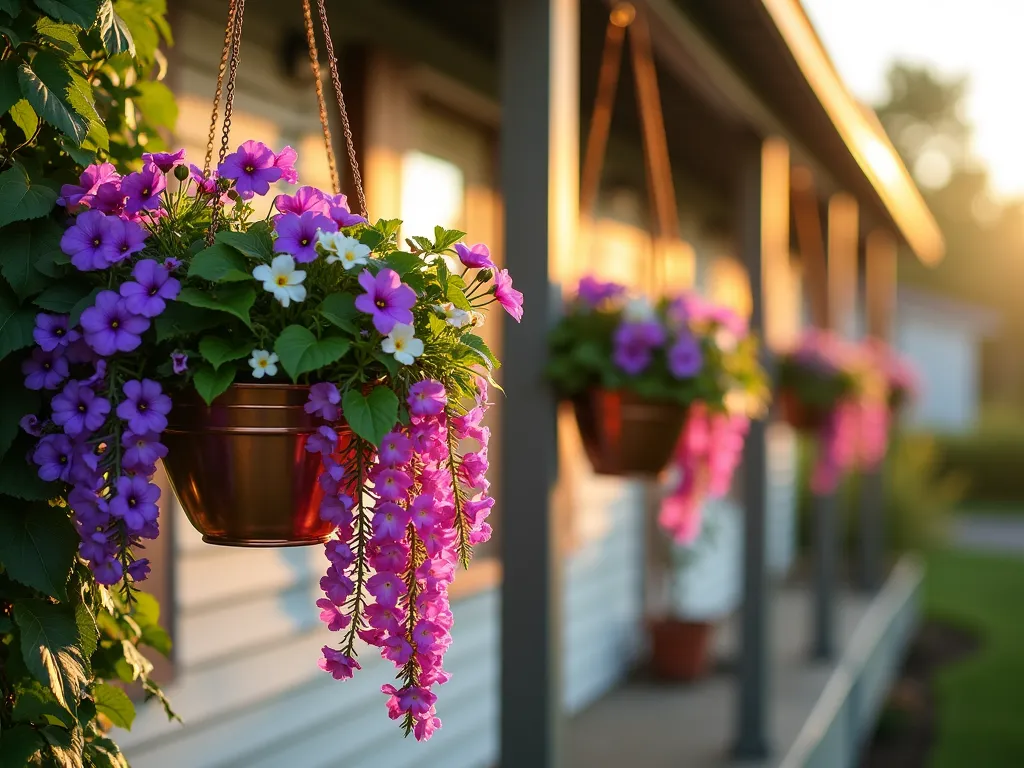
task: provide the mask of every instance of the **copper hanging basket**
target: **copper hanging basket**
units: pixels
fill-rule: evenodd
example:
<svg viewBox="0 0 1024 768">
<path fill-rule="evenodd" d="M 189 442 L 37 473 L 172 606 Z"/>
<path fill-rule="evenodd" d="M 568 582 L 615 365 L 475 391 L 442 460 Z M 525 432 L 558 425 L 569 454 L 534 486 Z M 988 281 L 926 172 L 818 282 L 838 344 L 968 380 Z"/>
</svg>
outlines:
<svg viewBox="0 0 1024 768">
<path fill-rule="evenodd" d="M 164 462 L 170 485 L 190 521 L 208 543 L 231 546 L 258 547 L 278 547 L 317 544 L 329 539 L 334 525 L 319 518 L 319 505 L 323 495 L 318 481 L 321 455 L 305 451 L 307 439 L 324 422 L 304 412 L 310 388 L 303 386 L 264 384 L 234 384 L 208 407 L 195 393 L 177 398 L 163 439 L 169 450 Z M 351 432 L 338 430 L 343 444 Z"/>
<path fill-rule="evenodd" d="M 573 399 L 576 417 L 586 454 L 597 473 L 605 475 L 656 475 L 668 464 L 681 432 L 686 414 L 686 407 L 673 403 L 648 401 L 628 391 L 595 388 Z"/>
</svg>

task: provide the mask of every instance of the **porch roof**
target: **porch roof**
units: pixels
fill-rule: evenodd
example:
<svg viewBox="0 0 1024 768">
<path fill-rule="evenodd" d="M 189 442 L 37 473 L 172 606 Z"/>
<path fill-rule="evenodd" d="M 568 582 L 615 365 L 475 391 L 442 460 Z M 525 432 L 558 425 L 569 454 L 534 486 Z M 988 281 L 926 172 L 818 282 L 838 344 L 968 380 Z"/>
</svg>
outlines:
<svg viewBox="0 0 1024 768">
<path fill-rule="evenodd" d="M 717 0 L 713 4 L 697 0 L 642 0 L 653 18 L 652 31 L 660 57 L 708 99 L 728 119 L 743 122 L 762 135 L 779 134 L 792 141 L 795 158 L 812 166 L 837 189 L 850 190 L 882 220 L 892 225 L 920 260 L 931 265 L 942 259 L 945 246 L 940 229 L 908 172 L 872 111 L 855 100 L 838 74 L 798 0 Z"/>
</svg>

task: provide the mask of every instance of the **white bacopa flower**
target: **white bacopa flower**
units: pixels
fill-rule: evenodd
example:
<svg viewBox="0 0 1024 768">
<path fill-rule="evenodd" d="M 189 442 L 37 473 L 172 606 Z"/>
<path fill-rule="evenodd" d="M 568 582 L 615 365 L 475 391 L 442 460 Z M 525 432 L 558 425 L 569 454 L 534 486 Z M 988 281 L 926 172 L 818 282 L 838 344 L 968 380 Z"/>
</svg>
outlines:
<svg viewBox="0 0 1024 768">
<path fill-rule="evenodd" d="M 483 326 L 485 322 L 485 315 L 482 313 L 474 310 L 469 313 L 470 317 L 469 325 L 474 328 L 478 328 Z"/>
<path fill-rule="evenodd" d="M 626 304 L 623 310 L 623 319 L 628 322 L 635 323 L 651 321 L 655 319 L 655 312 L 653 307 L 646 298 L 632 298 Z"/>
<path fill-rule="evenodd" d="M 317 243 L 320 248 L 329 254 L 337 254 L 337 238 L 340 233 L 334 232 L 329 232 L 322 230 L 317 230 Z M 327 260 L 330 260 L 330 255 Z"/>
<path fill-rule="evenodd" d="M 456 328 L 461 328 L 472 323 L 471 313 L 458 308 L 451 302 L 447 302 L 442 304 L 434 305 L 434 308 L 438 311 L 444 313 L 446 321 L 448 324 Z"/>
<path fill-rule="evenodd" d="M 277 354 L 264 350 L 254 349 L 251 357 L 248 362 L 253 369 L 252 377 L 259 379 L 265 376 L 272 377 L 277 374 L 277 363 L 279 359 Z"/>
<path fill-rule="evenodd" d="M 411 365 L 416 357 L 422 355 L 424 348 L 423 342 L 414 336 L 415 329 L 412 325 L 399 323 L 394 326 L 392 330 L 382 342 L 382 348 L 385 353 L 392 354 L 398 362 L 404 365 Z"/>
<path fill-rule="evenodd" d="M 263 282 L 263 287 L 266 291 L 271 292 L 283 307 L 288 307 L 292 301 L 301 302 L 306 298 L 306 288 L 301 284 L 307 274 L 304 270 L 295 270 L 295 262 L 290 255 L 283 254 L 275 257 L 270 265 L 259 265 L 252 272 L 254 278 Z"/>
<path fill-rule="evenodd" d="M 359 266 L 367 264 L 371 249 L 354 238 L 346 236 L 339 232 L 334 234 L 331 252 L 326 259 L 328 263 L 340 262 L 347 271 Z"/>
</svg>

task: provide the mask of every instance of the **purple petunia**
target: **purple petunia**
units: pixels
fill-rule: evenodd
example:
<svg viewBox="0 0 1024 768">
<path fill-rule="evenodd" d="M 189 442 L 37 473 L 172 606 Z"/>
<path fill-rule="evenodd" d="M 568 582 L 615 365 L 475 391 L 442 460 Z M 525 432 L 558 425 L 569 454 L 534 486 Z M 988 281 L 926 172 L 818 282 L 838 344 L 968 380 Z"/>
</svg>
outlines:
<svg viewBox="0 0 1024 768">
<path fill-rule="evenodd" d="M 217 180 L 218 176 L 216 171 L 212 171 L 208 176 L 204 174 L 203 170 L 191 163 L 189 167 L 191 179 L 197 184 L 198 189 L 202 194 L 211 195 L 215 194 L 217 190 Z"/>
<path fill-rule="evenodd" d="M 397 605 L 398 599 L 408 591 L 402 578 L 395 573 L 387 572 L 378 572 L 366 582 L 366 590 L 375 597 L 378 604 L 388 608 L 393 608 Z"/>
<path fill-rule="evenodd" d="M 149 558 L 142 558 L 132 562 L 128 567 L 128 574 L 134 581 L 141 581 L 146 579 L 151 569 Z"/>
<path fill-rule="evenodd" d="M 329 455 L 338 449 L 338 434 L 331 428 L 325 425 L 320 427 L 316 432 L 308 437 L 305 448 L 308 452 Z"/>
<path fill-rule="evenodd" d="M 613 361 L 617 366 L 630 375 L 637 375 L 647 368 L 651 361 L 653 349 L 662 345 L 665 340 L 665 331 L 659 323 L 651 321 L 642 322 L 624 322 L 615 331 Z"/>
<path fill-rule="evenodd" d="M 120 293 L 129 312 L 149 318 L 159 316 L 166 308 L 166 301 L 175 299 L 180 292 L 181 286 L 178 280 L 170 276 L 164 266 L 151 259 L 145 259 L 136 263 L 132 274 L 136 281 L 123 283 L 120 288 Z"/>
<path fill-rule="evenodd" d="M 172 367 L 173 373 L 176 375 L 184 374 L 188 369 L 188 356 L 186 353 L 179 351 L 171 352 Z"/>
<path fill-rule="evenodd" d="M 580 280 L 577 291 L 577 300 L 588 307 L 595 307 L 606 301 L 620 297 L 625 293 L 625 286 L 612 282 L 601 281 L 591 276 L 586 276 Z"/>
<path fill-rule="evenodd" d="M 120 177 L 113 164 L 109 163 L 89 165 L 83 172 L 79 179 L 79 185 L 62 185 L 61 194 L 56 203 L 70 210 L 75 208 L 79 205 L 90 205 L 93 197 L 100 186 L 106 183 L 119 181 Z"/>
<path fill-rule="evenodd" d="M 507 269 L 502 269 L 495 276 L 494 294 L 497 300 L 513 319 L 520 323 L 523 316 L 523 294 L 512 287 L 512 279 Z"/>
<path fill-rule="evenodd" d="M 65 231 L 61 239 L 61 250 L 71 258 L 71 263 L 81 271 L 104 269 L 114 261 L 113 245 L 120 233 L 120 219 L 105 214 L 97 210 L 88 210 L 79 215 L 72 226 Z"/>
<path fill-rule="evenodd" d="M 316 248 L 318 231 L 331 232 L 337 231 L 338 227 L 334 220 L 316 211 L 308 210 L 301 214 L 285 213 L 278 217 L 275 223 L 277 238 L 275 244 L 275 252 L 292 255 L 297 263 L 306 263 L 314 261 L 317 256 Z"/>
<path fill-rule="evenodd" d="M 269 192 L 270 184 L 281 179 L 285 170 L 275 165 L 275 155 L 266 145 L 260 142 L 250 140 L 245 142 L 217 168 L 221 177 L 235 180 L 235 190 L 242 199 L 249 199 L 256 195 L 264 195 Z"/>
<path fill-rule="evenodd" d="M 100 185 L 95 194 L 95 198 L 92 202 L 91 207 L 107 214 L 119 215 L 124 212 L 125 202 L 125 194 L 121 189 L 121 181 L 117 180 Z"/>
<path fill-rule="evenodd" d="M 143 162 L 147 164 L 153 164 L 163 173 L 168 173 L 176 166 L 184 164 L 185 153 L 185 149 L 183 148 L 173 153 L 162 152 L 158 153 L 143 153 L 142 158 Z"/>
<path fill-rule="evenodd" d="M 151 162 L 145 164 L 142 170 L 128 175 L 121 183 L 121 193 L 127 197 L 125 212 L 134 214 L 146 210 L 152 210 L 160 206 L 160 195 L 166 187 L 166 180 L 163 174 L 157 166 Z"/>
<path fill-rule="evenodd" d="M 400 432 L 390 432 L 383 437 L 378 455 L 378 459 L 383 466 L 393 467 L 407 463 L 411 460 L 413 451 L 410 439 Z"/>
<path fill-rule="evenodd" d="M 35 414 L 27 414 L 19 420 L 19 427 L 28 434 L 35 437 L 40 437 L 42 433 L 41 423 Z"/>
<path fill-rule="evenodd" d="M 171 399 L 163 393 L 159 383 L 150 379 L 132 380 L 125 382 L 123 389 L 126 399 L 119 404 L 116 411 L 118 417 L 127 422 L 130 430 L 136 434 L 155 433 L 162 433 L 167 427 L 166 415 L 170 412 L 172 405 Z"/>
<path fill-rule="evenodd" d="M 121 562 L 112 557 L 99 563 L 91 563 L 90 566 L 94 577 L 99 584 L 110 586 L 119 583 L 122 579 L 124 574 Z"/>
<path fill-rule="evenodd" d="M 32 460 L 38 467 L 38 476 L 45 481 L 53 481 L 59 479 L 67 482 L 70 476 L 74 446 L 71 440 L 65 434 L 52 434 L 44 437 L 38 442 L 32 456 Z"/>
<path fill-rule="evenodd" d="M 97 296 L 95 305 L 82 312 L 81 323 L 86 341 L 95 352 L 104 356 L 109 356 L 119 351 L 128 352 L 135 350 L 141 343 L 141 335 L 149 328 L 150 320 L 129 311 L 125 304 L 125 300 L 113 291 L 102 291 Z"/>
<path fill-rule="evenodd" d="M 326 209 L 326 203 L 324 194 L 321 190 L 308 186 L 302 186 L 293 195 L 279 194 L 275 199 L 275 206 L 281 214 L 291 213 L 296 215 L 300 215 L 307 212 L 324 213 Z"/>
<path fill-rule="evenodd" d="M 410 387 L 408 399 L 410 414 L 419 417 L 436 416 L 443 412 L 447 404 L 447 397 L 445 388 L 441 383 L 433 380 L 425 380 L 416 383 Z"/>
<path fill-rule="evenodd" d="M 362 669 L 356 660 L 340 651 L 333 649 L 329 646 L 323 646 L 322 651 L 324 657 L 319 662 L 320 668 L 329 673 L 337 680 L 343 680 L 351 678 L 355 670 Z"/>
<path fill-rule="evenodd" d="M 328 381 L 311 385 L 308 402 L 304 405 L 304 409 L 307 414 L 319 416 L 328 421 L 335 421 L 340 414 L 339 404 L 341 400 L 341 396 L 336 386 Z"/>
<path fill-rule="evenodd" d="M 33 333 L 33 338 L 42 349 L 47 352 L 53 351 L 59 347 L 64 348 L 77 341 L 80 337 L 79 331 L 69 328 L 69 315 L 56 315 L 41 313 L 36 316 L 36 323 Z"/>
<path fill-rule="evenodd" d="M 103 425 L 111 409 L 110 401 L 98 396 L 91 388 L 76 380 L 68 382 L 62 391 L 53 397 L 51 403 L 53 421 L 57 426 L 61 426 L 69 437 L 75 438 L 84 433 L 88 434 L 96 431 Z"/>
<path fill-rule="evenodd" d="M 129 429 L 124 432 L 122 438 L 122 468 L 129 472 L 147 475 L 151 475 L 155 470 L 156 462 L 165 457 L 168 451 L 167 447 L 159 442 L 158 436 L 154 433 L 135 433 Z"/>
<path fill-rule="evenodd" d="M 481 243 L 470 246 L 461 243 L 457 243 L 454 247 L 462 264 L 468 268 L 479 268 L 496 269 L 496 266 L 492 260 L 490 254 L 489 249 L 485 244 Z"/>
<path fill-rule="evenodd" d="M 23 361 L 21 368 L 22 372 L 25 376 L 24 386 L 29 390 L 55 389 L 69 376 L 69 367 L 67 359 L 59 348 L 48 352 L 39 348 L 34 348 L 31 357 Z"/>
<path fill-rule="evenodd" d="M 281 151 L 274 156 L 273 163 L 274 167 L 280 170 L 282 174 L 281 179 L 287 183 L 294 184 L 298 182 L 298 174 L 295 165 L 297 158 L 297 152 L 290 146 L 285 146 Z"/>
<path fill-rule="evenodd" d="M 703 362 L 703 357 L 699 341 L 691 334 L 684 331 L 679 336 L 674 344 L 668 349 L 668 367 L 673 376 L 679 379 L 695 376 L 700 370 Z"/>
<path fill-rule="evenodd" d="M 159 511 L 157 503 L 160 496 L 160 488 L 140 475 L 118 477 L 116 484 L 116 495 L 109 503 L 110 515 L 123 521 L 129 532 L 140 533 L 151 523 L 156 522 Z"/>
<path fill-rule="evenodd" d="M 331 196 L 326 198 L 328 213 L 338 226 L 344 228 L 367 223 L 367 218 L 351 212 L 346 195 L 342 194 Z"/>
<path fill-rule="evenodd" d="M 124 260 L 145 248 L 145 241 L 148 235 L 145 229 L 136 222 L 119 218 L 109 220 L 110 232 L 110 238 L 108 245 L 107 257 L 111 264 Z"/>
<path fill-rule="evenodd" d="M 355 307 L 360 311 L 372 315 L 374 325 L 378 332 L 384 335 L 389 334 L 396 324 L 413 324 L 412 308 L 416 300 L 416 295 L 412 288 L 402 283 L 397 273 L 390 269 L 384 267 L 375 278 L 368 270 L 363 270 L 358 279 L 361 286 L 366 292 L 355 299 Z"/>
</svg>

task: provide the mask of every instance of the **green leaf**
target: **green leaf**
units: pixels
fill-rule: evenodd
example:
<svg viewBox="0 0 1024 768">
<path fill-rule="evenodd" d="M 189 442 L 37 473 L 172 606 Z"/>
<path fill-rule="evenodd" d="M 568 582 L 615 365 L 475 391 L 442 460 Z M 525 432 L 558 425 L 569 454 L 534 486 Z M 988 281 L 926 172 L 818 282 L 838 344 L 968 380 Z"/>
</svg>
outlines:
<svg viewBox="0 0 1024 768">
<path fill-rule="evenodd" d="M 95 305 L 96 298 L 102 289 L 98 287 L 89 291 L 89 293 L 79 299 L 71 308 L 69 322 L 72 327 L 78 324 L 82 314 L 86 309 Z"/>
<path fill-rule="evenodd" d="M 331 293 L 325 297 L 319 308 L 320 314 L 331 323 L 354 335 L 359 331 L 354 321 L 361 313 L 355 307 L 355 298 L 351 293 Z"/>
<path fill-rule="evenodd" d="M 169 657 L 172 647 L 172 641 L 167 631 L 158 625 L 154 624 L 144 629 L 139 642 L 151 647 L 165 657 Z"/>
<path fill-rule="evenodd" d="M 21 92 L 39 117 L 63 133 L 77 145 L 81 145 L 89 131 L 89 120 L 87 115 L 78 114 L 68 103 L 66 97 L 71 78 L 55 56 L 46 51 L 42 51 L 35 56 L 32 67 L 25 63 L 20 64 L 18 68 L 18 76 Z"/>
<path fill-rule="evenodd" d="M 155 319 L 156 338 L 157 342 L 201 332 L 222 325 L 224 319 L 221 313 L 194 307 L 176 301 L 168 302 L 167 307 L 163 313 Z"/>
<path fill-rule="evenodd" d="M 105 51 L 110 55 L 115 55 L 121 53 L 128 53 L 133 59 L 136 54 L 134 41 L 127 24 L 115 11 L 112 0 L 102 0 L 98 14 L 98 24 Z"/>
<path fill-rule="evenodd" d="M 122 651 L 124 655 L 124 661 L 127 667 L 130 672 L 128 682 L 137 680 L 141 677 L 147 677 L 153 668 L 152 664 L 138 649 L 130 640 L 122 640 Z"/>
<path fill-rule="evenodd" d="M 59 21 L 65 21 L 79 26 L 87 30 L 91 28 L 96 19 L 98 8 L 98 0 L 34 0 L 36 6 L 45 13 Z"/>
<path fill-rule="evenodd" d="M 10 109 L 10 115 L 15 123 L 24 135 L 27 142 L 34 135 L 39 123 L 38 117 L 26 99 L 20 98 Z"/>
<path fill-rule="evenodd" d="M 133 100 L 138 108 L 149 122 L 153 125 L 173 129 L 177 123 L 178 110 L 174 94 L 164 83 L 155 81 L 142 81 L 135 85 L 136 94 Z"/>
<path fill-rule="evenodd" d="M 86 745 L 86 755 L 94 768 L 130 768 L 117 744 L 110 739 L 105 737 L 94 736 Z"/>
<path fill-rule="evenodd" d="M 76 624 L 78 628 L 82 647 L 85 658 L 89 659 L 97 649 L 99 640 L 99 633 L 96 621 L 88 606 L 84 603 L 78 603 L 75 608 Z"/>
<path fill-rule="evenodd" d="M 66 605 L 56 605 L 40 599 L 18 601 L 14 608 L 14 619 L 20 630 L 22 655 L 29 670 L 37 679 L 50 687 L 59 703 L 73 712 L 81 695 L 82 688 L 86 681 L 86 668 L 73 608 Z"/>
<path fill-rule="evenodd" d="M 65 512 L 46 504 L 20 505 L 8 503 L 0 511 L 0 560 L 4 563 L 8 575 L 16 581 L 60 600 L 67 600 L 67 584 L 77 551 L 77 534 Z M 19 458 L 23 473 L 35 475 L 33 469 L 25 465 L 23 458 Z"/>
<path fill-rule="evenodd" d="M 40 17 L 35 25 L 36 32 L 53 46 L 67 55 L 72 61 L 84 61 L 88 58 L 79 41 L 78 35 L 80 28 L 74 25 L 61 23 L 46 17 Z"/>
<path fill-rule="evenodd" d="M 5 12 L 13 18 L 19 14 L 21 10 L 21 0 L 0 0 L 0 11 Z"/>
<path fill-rule="evenodd" d="M 16 695 L 15 706 L 11 717 L 15 722 L 26 723 L 34 723 L 38 725 L 61 725 L 67 728 L 73 727 L 75 723 L 75 718 L 73 714 L 62 706 L 50 690 L 44 685 L 37 681 L 29 679 L 26 684 L 20 685 Z M 3 734 L 0 734 L 0 749 L 3 744 Z"/>
<path fill-rule="evenodd" d="M 290 325 L 283 330 L 275 342 L 274 349 L 287 373 L 295 382 L 301 374 L 322 368 L 342 358 L 348 351 L 351 345 L 350 341 L 337 337 L 329 337 L 319 341 L 307 328 L 297 325 Z"/>
<path fill-rule="evenodd" d="M 0 735 L 0 768 L 25 768 L 30 765 L 32 757 L 46 745 L 34 729 L 26 725 L 16 725 L 12 728 L 5 728 Z"/>
<path fill-rule="evenodd" d="M 232 247 L 221 243 L 216 243 L 193 256 L 188 273 L 188 277 L 199 278 L 215 282 L 229 282 L 250 281 L 254 280 L 245 258 Z"/>
<path fill-rule="evenodd" d="M 116 726 L 126 729 L 130 729 L 135 717 L 135 707 L 126 693 L 121 689 L 105 683 L 100 683 L 93 688 L 93 696 L 98 712 L 103 714 Z"/>
<path fill-rule="evenodd" d="M 467 299 L 463 290 L 454 284 L 457 276 L 450 277 L 446 295 L 448 300 L 454 304 L 457 308 L 466 311 L 471 311 L 473 308 L 471 302 Z"/>
<path fill-rule="evenodd" d="M 149 626 L 157 625 L 159 622 L 161 611 L 159 603 L 155 597 L 145 592 L 139 592 L 136 596 L 136 601 L 131 614 L 132 619 L 143 629 Z"/>
<path fill-rule="evenodd" d="M 0 113 L 7 113 L 14 104 L 22 98 L 17 73 L 17 64 L 15 59 L 6 59 L 0 62 Z"/>
<path fill-rule="evenodd" d="M 199 351 L 202 356 L 216 371 L 223 363 L 244 358 L 251 354 L 254 343 L 250 340 L 231 340 L 213 336 L 206 336 L 199 343 Z"/>
<path fill-rule="evenodd" d="M 62 281 L 52 285 L 35 298 L 33 303 L 40 308 L 61 314 L 69 314 L 77 305 L 92 293 L 88 284 L 76 281 Z"/>
<path fill-rule="evenodd" d="M 385 366 L 385 367 L 391 376 L 396 376 L 400 368 L 400 365 L 393 355 L 389 355 L 378 349 L 373 352 L 373 358 Z"/>
<path fill-rule="evenodd" d="M 249 228 L 248 232 L 238 232 L 227 230 L 219 231 L 216 236 L 216 242 L 229 246 L 248 257 L 262 261 L 269 261 L 273 255 L 273 240 L 268 227 L 264 225 L 262 221 Z"/>
<path fill-rule="evenodd" d="M 243 321 L 246 325 L 252 327 L 249 314 L 256 297 L 256 291 L 252 285 L 233 284 L 215 287 L 209 294 L 190 287 L 184 287 L 177 298 L 177 301 L 191 306 L 229 313 Z"/>
<path fill-rule="evenodd" d="M 60 253 L 61 227 L 49 219 L 41 219 L 30 222 L 19 222 L 4 230 L 5 239 L 4 247 L 0 249 L 0 270 L 10 286 L 22 300 L 41 292 L 51 281 L 36 267 L 41 266 L 52 271 L 55 255 Z"/>
<path fill-rule="evenodd" d="M 420 257 L 414 254 L 401 251 L 394 251 L 387 256 L 384 260 L 388 267 L 397 273 L 400 277 L 411 271 L 415 270 L 423 264 Z"/>
<path fill-rule="evenodd" d="M 434 246 L 438 252 L 444 251 L 450 248 L 464 237 L 466 233 L 458 230 L 447 230 L 437 225 L 434 232 L 435 240 Z"/>
<path fill-rule="evenodd" d="M 489 368 L 498 369 L 501 364 L 499 360 L 485 343 L 481 337 L 471 333 L 466 333 L 460 339 L 463 344 L 471 348 L 482 357 Z"/>
<path fill-rule="evenodd" d="M 52 761 L 48 765 L 58 768 L 84 768 L 82 756 L 85 746 L 84 733 L 82 727 L 76 726 L 69 730 L 59 726 L 46 726 L 40 729 L 41 734 L 50 746 L 50 757 Z"/>
<path fill-rule="evenodd" d="M 6 285 L 0 285 L 0 359 L 4 358 L 13 351 L 32 345 L 34 341 L 32 334 L 35 326 L 35 312 L 29 309 L 20 309 L 16 297 Z"/>
<path fill-rule="evenodd" d="M 34 182 L 22 166 L 17 165 L 0 174 L 0 228 L 12 222 L 38 218 L 50 213 L 57 199 L 57 193 L 47 186 Z"/>
<path fill-rule="evenodd" d="M 193 380 L 196 390 L 208 405 L 210 404 L 232 384 L 237 372 L 233 365 L 214 370 L 210 365 L 202 364 L 196 369 Z"/>
<path fill-rule="evenodd" d="M 378 447 L 384 435 L 393 429 L 398 419 L 398 399 L 394 392 L 382 385 L 373 389 L 367 397 L 355 389 L 350 389 L 345 392 L 342 402 L 343 414 L 353 432 Z"/>
<path fill-rule="evenodd" d="M 40 407 L 40 398 L 39 393 L 20 387 L 11 387 L 0 400 L 0 457 L 4 456 L 19 431 L 19 420 L 27 414 L 37 413 Z"/>
</svg>

